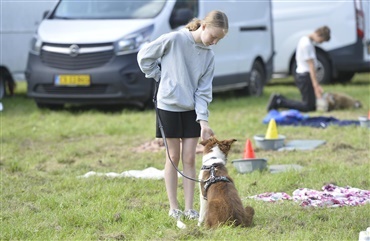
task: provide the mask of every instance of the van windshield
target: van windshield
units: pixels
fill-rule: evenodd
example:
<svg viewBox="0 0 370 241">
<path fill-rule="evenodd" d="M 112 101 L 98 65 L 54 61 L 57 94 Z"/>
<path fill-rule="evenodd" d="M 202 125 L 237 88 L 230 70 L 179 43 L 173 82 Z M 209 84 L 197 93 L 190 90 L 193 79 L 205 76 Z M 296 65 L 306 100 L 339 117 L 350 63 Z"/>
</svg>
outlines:
<svg viewBox="0 0 370 241">
<path fill-rule="evenodd" d="M 78 1 L 73 1 L 63 0 L 59 2 L 59 3 L 52 16 L 52 18 L 59 19 L 135 19 L 152 18 L 159 14 L 163 8 L 166 2 L 166 0 L 157 1 L 159 0 L 136 1 L 108 0 L 104 1 L 100 0 Z"/>
</svg>

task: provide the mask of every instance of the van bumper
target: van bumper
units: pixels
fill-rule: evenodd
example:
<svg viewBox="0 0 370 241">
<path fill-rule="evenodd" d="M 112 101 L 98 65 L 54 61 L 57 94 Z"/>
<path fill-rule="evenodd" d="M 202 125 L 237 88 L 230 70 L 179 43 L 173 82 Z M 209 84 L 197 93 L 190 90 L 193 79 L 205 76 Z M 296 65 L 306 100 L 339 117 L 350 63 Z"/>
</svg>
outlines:
<svg viewBox="0 0 370 241">
<path fill-rule="evenodd" d="M 26 70 L 27 90 L 27 95 L 32 98 L 38 103 L 49 104 L 90 104 L 94 105 L 107 104 L 132 104 L 141 106 L 145 105 L 147 101 L 151 100 L 154 87 L 154 81 L 145 78 L 145 76 L 141 71 L 137 63 L 137 53 L 119 56 L 115 56 L 107 63 L 99 67 L 86 69 L 72 70 L 51 67 L 42 62 L 40 56 L 30 53 L 29 56 Z M 91 82 L 89 86 L 59 86 L 54 83 L 55 76 L 63 74 L 68 75 L 88 74 Z"/>
</svg>

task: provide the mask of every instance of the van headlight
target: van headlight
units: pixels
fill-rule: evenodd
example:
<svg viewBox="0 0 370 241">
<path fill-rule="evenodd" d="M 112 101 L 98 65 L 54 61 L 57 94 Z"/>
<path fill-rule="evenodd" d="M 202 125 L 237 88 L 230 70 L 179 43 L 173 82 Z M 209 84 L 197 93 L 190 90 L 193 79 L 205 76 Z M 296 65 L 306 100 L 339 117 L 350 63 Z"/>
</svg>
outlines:
<svg viewBox="0 0 370 241">
<path fill-rule="evenodd" d="M 42 41 L 36 36 L 34 36 L 31 41 L 31 44 L 30 49 L 31 53 L 38 55 L 40 54 L 42 45 Z"/>
<path fill-rule="evenodd" d="M 147 27 L 129 35 L 123 38 L 116 42 L 115 51 L 117 56 L 118 55 L 129 54 L 131 53 L 138 52 L 142 45 L 148 42 L 149 42 L 151 34 L 153 31 L 154 27 L 155 26 L 151 25 Z"/>
</svg>

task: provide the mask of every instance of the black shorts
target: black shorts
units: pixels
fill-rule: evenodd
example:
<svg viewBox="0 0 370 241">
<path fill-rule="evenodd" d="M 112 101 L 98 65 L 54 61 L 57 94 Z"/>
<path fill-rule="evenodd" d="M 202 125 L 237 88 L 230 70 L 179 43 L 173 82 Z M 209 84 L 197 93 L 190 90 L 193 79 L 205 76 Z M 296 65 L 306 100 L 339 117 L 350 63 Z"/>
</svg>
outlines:
<svg viewBox="0 0 370 241">
<path fill-rule="evenodd" d="M 159 117 L 163 126 L 164 134 L 166 138 L 193 138 L 200 137 L 201 130 L 200 125 L 196 120 L 196 114 L 194 110 L 190 111 L 180 112 L 174 112 L 158 109 Z M 163 138 L 158 124 L 158 119 L 156 119 L 156 138 Z"/>
</svg>

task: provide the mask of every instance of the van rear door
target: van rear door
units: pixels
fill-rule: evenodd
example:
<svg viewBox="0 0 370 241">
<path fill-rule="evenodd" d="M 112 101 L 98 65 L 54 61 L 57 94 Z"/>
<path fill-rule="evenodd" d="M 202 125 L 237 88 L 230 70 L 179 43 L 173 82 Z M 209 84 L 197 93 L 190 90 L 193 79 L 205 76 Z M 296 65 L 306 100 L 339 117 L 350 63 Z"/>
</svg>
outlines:
<svg viewBox="0 0 370 241">
<path fill-rule="evenodd" d="M 362 16 L 363 20 L 362 22 L 364 26 L 362 26 L 363 32 L 364 38 L 363 36 L 364 56 L 364 61 L 370 62 L 370 2 L 368 1 L 364 1 L 356 0 L 355 3 L 360 10 L 362 10 Z M 358 20 L 361 21 L 361 19 Z"/>
</svg>

